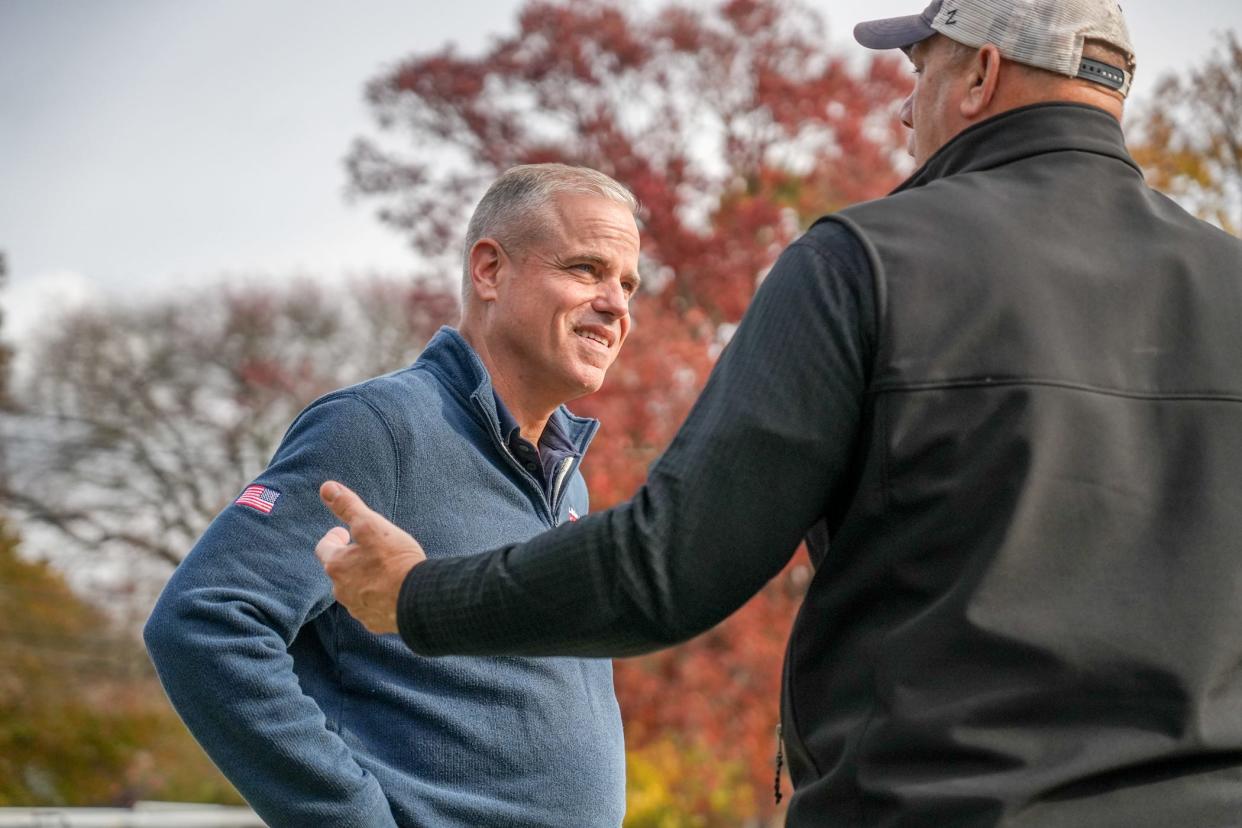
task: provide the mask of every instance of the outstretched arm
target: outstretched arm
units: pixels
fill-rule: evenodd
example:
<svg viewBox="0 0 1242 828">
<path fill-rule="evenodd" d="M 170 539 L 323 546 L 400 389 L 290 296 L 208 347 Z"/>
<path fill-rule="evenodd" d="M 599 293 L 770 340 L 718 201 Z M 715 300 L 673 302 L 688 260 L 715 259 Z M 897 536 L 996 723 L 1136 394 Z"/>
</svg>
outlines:
<svg viewBox="0 0 1242 828">
<path fill-rule="evenodd" d="M 492 553 L 418 562 L 417 542 L 397 529 L 355 534 L 352 546 L 340 535 L 321 548 L 343 604 L 390 629 L 394 597 L 397 626 L 408 645 L 420 654 L 629 655 L 675 644 L 710 628 L 743 604 L 786 564 L 808 528 L 847 498 L 876 330 L 870 266 L 856 238 L 835 224 L 793 245 L 771 271 L 684 425 L 634 497 L 622 505 Z M 344 520 L 353 495 L 339 492 L 332 506 Z M 376 577 L 372 607 L 362 595 L 368 572 Z"/>
</svg>

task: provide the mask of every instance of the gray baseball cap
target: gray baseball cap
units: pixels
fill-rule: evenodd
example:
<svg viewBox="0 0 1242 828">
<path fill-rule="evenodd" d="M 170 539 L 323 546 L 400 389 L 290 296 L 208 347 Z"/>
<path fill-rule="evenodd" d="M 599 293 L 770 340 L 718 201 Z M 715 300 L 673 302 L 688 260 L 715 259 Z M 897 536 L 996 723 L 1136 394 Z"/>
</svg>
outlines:
<svg viewBox="0 0 1242 828">
<path fill-rule="evenodd" d="M 854 36 L 858 43 L 870 49 L 905 49 L 937 33 L 974 48 L 993 43 L 1005 58 L 1068 76 L 1094 81 L 1125 94 L 1129 91 L 1135 66 L 1134 51 L 1120 5 L 1116 0 L 934 0 L 921 14 L 863 22 L 854 27 Z M 1118 67 L 1083 57 L 1084 44 L 1088 39 L 1102 41 L 1127 55 L 1127 67 Z"/>
</svg>

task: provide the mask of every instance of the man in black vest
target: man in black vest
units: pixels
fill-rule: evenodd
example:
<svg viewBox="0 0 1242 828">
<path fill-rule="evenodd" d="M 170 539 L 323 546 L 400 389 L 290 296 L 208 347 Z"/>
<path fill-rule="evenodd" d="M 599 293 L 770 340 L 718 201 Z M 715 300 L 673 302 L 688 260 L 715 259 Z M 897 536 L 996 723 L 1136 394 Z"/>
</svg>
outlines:
<svg viewBox="0 0 1242 828">
<path fill-rule="evenodd" d="M 718 623 L 779 572 L 805 534 L 817 569 L 789 642 L 782 719 L 795 790 L 788 817 L 790 826 L 1225 826 L 1242 817 L 1242 244 L 1150 190 L 1124 146 L 1119 120 L 1135 62 L 1119 7 L 1108 0 L 939 0 L 920 15 L 862 24 L 855 35 L 865 47 L 904 49 L 920 76 L 903 110 L 919 170 L 889 197 L 827 216 L 787 250 L 769 275 L 679 434 L 630 502 L 491 555 L 423 562 L 418 544 L 333 482 L 321 493 L 354 534 L 334 529 L 318 548 L 343 604 L 375 630 L 398 632 L 417 653 L 621 656 L 676 644 Z"/>
</svg>

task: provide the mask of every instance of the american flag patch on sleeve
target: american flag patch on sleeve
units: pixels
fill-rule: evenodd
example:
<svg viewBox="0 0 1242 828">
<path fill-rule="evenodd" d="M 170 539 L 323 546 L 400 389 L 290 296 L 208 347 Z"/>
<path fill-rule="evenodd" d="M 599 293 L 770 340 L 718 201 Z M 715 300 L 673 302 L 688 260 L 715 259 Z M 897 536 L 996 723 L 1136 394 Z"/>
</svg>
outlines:
<svg viewBox="0 0 1242 828">
<path fill-rule="evenodd" d="M 271 513 L 277 500 L 281 494 L 275 490 L 262 485 L 249 485 L 234 502 L 235 504 L 251 508 L 266 514 Z"/>
</svg>

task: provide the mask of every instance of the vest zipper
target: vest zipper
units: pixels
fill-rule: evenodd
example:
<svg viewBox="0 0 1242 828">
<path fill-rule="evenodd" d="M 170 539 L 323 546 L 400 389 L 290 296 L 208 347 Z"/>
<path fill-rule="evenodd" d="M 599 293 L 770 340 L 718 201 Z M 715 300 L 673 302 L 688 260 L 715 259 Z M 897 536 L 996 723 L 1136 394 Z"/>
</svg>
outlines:
<svg viewBox="0 0 1242 828">
<path fill-rule="evenodd" d="M 780 804 L 783 798 L 781 778 L 781 774 L 784 763 L 782 732 L 782 725 L 778 723 L 775 728 L 776 742 L 775 770 L 774 785 L 774 800 L 776 804 Z"/>
</svg>

